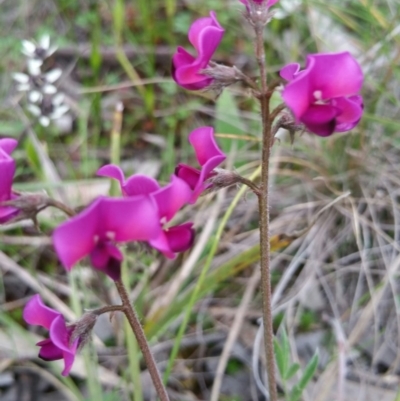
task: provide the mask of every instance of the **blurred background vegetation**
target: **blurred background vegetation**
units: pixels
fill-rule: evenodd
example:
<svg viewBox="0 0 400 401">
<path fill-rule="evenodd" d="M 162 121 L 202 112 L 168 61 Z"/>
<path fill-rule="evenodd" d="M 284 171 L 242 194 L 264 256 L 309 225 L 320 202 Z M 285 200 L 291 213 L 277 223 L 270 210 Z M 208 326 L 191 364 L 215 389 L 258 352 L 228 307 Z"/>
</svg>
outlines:
<svg viewBox="0 0 400 401">
<path fill-rule="evenodd" d="M 270 81 L 287 62 L 304 62 L 307 53 L 349 51 L 358 59 L 365 73 L 363 121 L 351 132 L 322 139 L 305 133 L 291 143 L 284 136 L 274 144 L 272 167 L 273 180 L 272 193 L 273 275 L 275 328 L 279 338 L 284 326 L 288 333 L 291 360 L 304 366 L 318 347 L 321 356 L 315 379 L 304 394 L 304 400 L 399 400 L 400 346 L 399 312 L 400 218 L 399 202 L 400 190 L 400 9 L 398 0 L 282 0 L 274 7 L 278 12 L 264 33 Z M 219 63 L 233 65 L 256 77 L 251 28 L 242 16 L 244 6 L 237 0 L 103 0 L 4 0 L 0 2 L 0 136 L 17 138 L 15 191 L 45 191 L 75 207 L 85 206 L 97 195 L 108 193 L 109 181 L 94 177 L 97 169 L 111 160 L 110 140 L 117 102 L 125 105 L 120 136 L 121 165 L 127 175 L 140 172 L 167 182 L 177 162 L 195 162 L 186 138 L 193 128 L 203 125 L 214 125 L 222 148 L 229 155 L 226 168 L 235 168 L 246 176 L 257 175 L 260 129 L 258 104 L 240 84 L 221 93 L 188 93 L 171 80 L 170 63 L 177 44 L 190 49 L 186 33 L 192 21 L 214 10 L 226 34 L 214 58 Z M 196 206 L 184 209 L 176 221 L 193 220 L 198 234 L 194 249 L 172 261 L 138 247 L 129 247 L 124 275 L 161 369 L 165 369 L 178 330 L 201 272 L 207 269 L 204 282 L 199 285 L 194 306 L 169 383 L 172 400 L 209 400 L 220 356 L 235 322 L 241 323 L 230 347 L 224 375 L 221 380 L 220 400 L 262 400 L 263 362 L 257 337 L 261 301 L 258 289 L 257 203 L 252 194 L 231 190 L 205 196 Z M 68 276 L 57 260 L 47 237 L 64 216 L 54 210 L 39 214 L 39 230 L 27 221 L 0 227 L 0 401 L 41 400 L 155 400 L 149 378 L 133 338 L 124 335 L 124 321 L 117 316 L 102 319 L 96 327 L 94 344 L 81 354 L 69 378 L 60 377 L 60 364 L 38 361 L 35 343 L 44 333 L 27 327 L 21 319 L 23 306 L 33 293 L 40 292 L 47 304 L 63 312 L 71 322 L 85 309 L 119 301 L 110 281 L 92 271 L 85 261 Z M 23 40 L 39 41 L 46 34 L 58 48 L 43 66 L 46 71 L 59 67 L 63 71 L 56 88 L 65 94 L 69 112 L 45 129 L 27 109 L 26 95 L 18 91 L 12 73 L 26 71 L 26 57 L 21 53 Z M 320 209 L 338 200 L 315 219 Z"/>
</svg>

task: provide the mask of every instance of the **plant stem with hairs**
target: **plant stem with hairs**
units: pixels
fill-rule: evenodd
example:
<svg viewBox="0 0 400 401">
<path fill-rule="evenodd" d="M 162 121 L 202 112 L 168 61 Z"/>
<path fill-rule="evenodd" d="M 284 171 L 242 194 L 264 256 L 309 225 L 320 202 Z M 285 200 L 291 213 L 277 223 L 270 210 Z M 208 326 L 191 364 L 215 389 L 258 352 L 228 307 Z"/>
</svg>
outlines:
<svg viewBox="0 0 400 401">
<path fill-rule="evenodd" d="M 115 283 L 122 302 L 122 310 L 127 318 L 132 329 L 136 337 L 139 346 L 141 350 L 154 385 L 161 401 L 169 401 L 169 397 L 161 378 L 160 374 L 146 338 L 142 327 L 135 311 L 129 300 L 128 294 L 122 282 L 123 281 L 116 281 Z"/>
<path fill-rule="evenodd" d="M 275 371 L 275 361 L 273 341 L 273 328 L 271 298 L 270 263 L 270 243 L 269 220 L 269 165 L 271 148 L 273 141 L 271 130 L 273 120 L 270 113 L 270 98 L 272 94 L 267 85 L 267 76 L 263 36 L 263 24 L 258 24 L 254 26 L 256 37 L 255 49 L 257 61 L 259 67 L 261 84 L 259 99 L 261 107 L 262 127 L 262 145 L 261 174 L 260 191 L 258 195 L 259 211 L 260 243 L 261 286 L 262 292 L 263 321 L 264 335 L 264 343 L 266 355 L 267 372 L 270 401 L 277 401 L 277 391 Z"/>
</svg>

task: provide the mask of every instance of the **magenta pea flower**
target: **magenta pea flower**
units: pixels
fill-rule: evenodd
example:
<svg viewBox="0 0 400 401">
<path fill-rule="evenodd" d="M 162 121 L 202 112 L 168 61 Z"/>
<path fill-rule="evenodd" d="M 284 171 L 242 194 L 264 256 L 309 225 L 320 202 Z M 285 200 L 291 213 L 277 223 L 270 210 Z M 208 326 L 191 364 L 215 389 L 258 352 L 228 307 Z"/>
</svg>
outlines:
<svg viewBox="0 0 400 401">
<path fill-rule="evenodd" d="M 15 162 L 10 155 L 17 145 L 19 143 L 15 140 L 10 138 L 0 139 L 0 223 L 4 223 L 12 219 L 16 215 L 18 214 L 19 210 L 15 208 L 7 206 L 2 206 L 1 202 L 8 201 L 16 198 L 17 197 L 12 191 L 12 184 L 15 172 Z"/>
<path fill-rule="evenodd" d="M 190 203 L 195 203 L 197 199 L 204 190 L 209 188 L 211 184 L 207 183 L 207 180 L 216 174 L 213 170 L 225 160 L 226 156 L 220 149 L 214 138 L 214 128 L 207 126 L 203 127 L 200 127 L 191 132 L 189 136 L 189 141 L 193 147 L 198 161 L 201 166 L 201 171 L 185 164 L 180 164 L 176 167 L 175 174 L 186 182 L 193 191 L 190 201 Z"/>
<path fill-rule="evenodd" d="M 206 69 L 224 34 L 224 30 L 218 22 L 214 11 L 210 11 L 210 17 L 200 18 L 193 23 L 190 28 L 188 34 L 189 40 L 195 49 L 197 54 L 195 57 L 183 48 L 179 46 L 172 59 L 172 75 L 177 84 L 189 90 L 200 90 L 210 85 L 213 79 L 202 74 L 201 70 Z"/>
<path fill-rule="evenodd" d="M 148 241 L 157 238 L 160 234 L 160 227 L 158 209 L 153 199 L 145 196 L 136 196 L 136 197 L 121 199 L 100 197 L 87 208 L 76 216 L 58 226 L 53 233 L 53 243 L 59 258 L 68 271 L 82 258 L 89 255 L 93 267 L 103 272 L 116 281 L 120 279 L 120 269 L 123 256 L 115 244 L 133 241 Z"/>
<path fill-rule="evenodd" d="M 281 77 L 290 82 L 285 86 L 282 96 L 285 102 L 294 114 L 297 123 L 302 122 L 308 130 L 320 136 L 328 136 L 335 132 L 342 132 L 350 130 L 360 121 L 363 111 L 363 103 L 362 98 L 359 94 L 363 83 L 363 75 L 360 64 L 347 52 L 332 54 L 316 54 L 308 55 L 305 69 L 300 71 L 300 65 L 296 63 L 289 64 L 280 71 Z"/>
<path fill-rule="evenodd" d="M 41 326 L 49 330 L 49 338 L 39 342 L 35 345 L 40 346 L 39 357 L 46 361 L 51 361 L 64 359 L 64 369 L 61 374 L 66 377 L 71 369 L 78 349 L 80 344 L 80 338 L 72 339 L 72 334 L 74 330 L 74 326 L 67 326 L 62 314 L 44 305 L 38 293 L 32 297 L 27 303 L 23 312 L 23 318 L 28 324 Z"/>
<path fill-rule="evenodd" d="M 153 198 L 157 204 L 159 220 L 161 225 L 165 222 L 169 222 L 180 208 L 189 201 L 192 191 L 185 181 L 173 175 L 169 184 L 162 188 L 155 179 L 139 174 L 133 175 L 125 180 L 122 170 L 117 165 L 109 164 L 99 169 L 97 174 L 115 179 L 119 181 L 123 195 L 127 197 L 142 196 L 149 196 Z M 191 223 L 184 224 L 162 229 L 157 237 L 148 241 L 151 246 L 161 252 L 169 258 L 174 258 L 176 253 L 183 252 L 192 246 L 194 239 L 194 230 Z"/>
</svg>

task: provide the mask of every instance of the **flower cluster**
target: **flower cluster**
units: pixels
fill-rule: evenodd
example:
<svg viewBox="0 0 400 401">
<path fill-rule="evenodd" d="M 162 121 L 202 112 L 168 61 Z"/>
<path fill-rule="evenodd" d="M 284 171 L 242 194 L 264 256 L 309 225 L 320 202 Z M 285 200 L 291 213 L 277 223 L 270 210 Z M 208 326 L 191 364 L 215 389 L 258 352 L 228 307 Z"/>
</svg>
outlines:
<svg viewBox="0 0 400 401">
<path fill-rule="evenodd" d="M 56 227 L 52 236 L 54 247 L 61 262 L 68 271 L 79 261 L 88 256 L 94 269 L 102 272 L 115 281 L 120 281 L 123 254 L 118 245 L 136 241 L 144 242 L 170 259 L 190 248 L 193 244 L 195 232 L 191 222 L 176 225 L 171 224 L 178 211 L 186 205 L 195 203 L 203 192 L 241 182 L 236 174 L 228 172 L 219 173 L 217 167 L 227 158 L 216 143 L 213 127 L 204 126 L 191 131 L 189 141 L 194 150 L 200 169 L 186 164 L 178 164 L 168 183 L 163 187 L 154 179 L 141 174 L 135 174 L 127 178 L 119 166 L 112 164 L 105 165 L 98 170 L 97 175 L 119 181 L 122 198 L 99 197 L 81 212 Z M 352 129 L 362 117 L 363 103 L 359 94 L 363 80 L 361 68 L 351 55 L 346 52 L 337 54 L 313 54 L 308 56 L 305 68 L 301 70 L 299 64 L 289 64 L 280 71 L 281 77 L 287 81 L 282 94 L 285 103 L 292 113 L 284 112 L 280 127 L 298 127 L 301 123 L 310 131 L 320 136 L 327 136 Z M 234 68 L 217 66 L 210 60 L 223 37 L 224 30 L 219 23 L 214 12 L 210 12 L 210 16 L 196 20 L 189 29 L 189 40 L 196 52 L 195 56 L 179 46 L 172 60 L 172 76 L 179 85 L 190 90 L 218 87 L 219 80 L 221 87 L 242 79 L 261 97 L 266 94 L 256 90 L 256 82 Z M 90 313 L 74 324 L 68 326 L 60 313 L 45 306 L 39 295 L 35 295 L 27 304 L 24 310 L 24 318 L 27 323 L 41 326 L 49 330 L 49 338 L 36 344 L 40 347 L 39 357 L 45 360 L 64 359 L 63 375 L 67 375 L 71 369 L 77 350 L 86 342 L 96 320 L 96 313 Z M 54 85 L 61 73 L 58 69 L 43 74 L 41 70 L 44 59 L 54 51 L 47 39 L 38 46 L 31 42 L 24 41 L 24 53 L 29 57 L 28 66 L 29 74 L 14 74 L 14 79 L 19 83 L 18 90 L 27 91 L 31 111 L 38 116 L 41 125 L 48 125 L 51 119 L 66 112 L 69 108 L 54 96 L 50 102 L 54 114 L 44 112 L 46 101 L 58 91 Z M 11 139 L 2 139 L 0 143 L 0 223 L 5 223 L 20 211 L 3 204 L 17 196 L 11 189 L 16 164 L 10 155 L 17 143 Z M 258 29 L 273 16 L 268 10 L 279 0 L 240 0 L 246 7 L 248 20 Z M 260 195 L 259 186 L 254 191 Z"/>
<path fill-rule="evenodd" d="M 194 230 L 190 222 L 169 227 L 166 225 L 185 204 L 194 202 L 202 192 L 210 186 L 206 181 L 214 175 L 213 169 L 223 162 L 225 158 L 215 141 L 213 128 L 209 127 L 201 127 L 192 132 L 189 138 L 202 169 L 198 170 L 186 165 L 179 165 L 169 184 L 162 188 L 155 179 L 138 174 L 125 179 L 123 172 L 118 166 L 110 164 L 99 169 L 98 175 L 112 178 L 119 181 L 123 198 L 119 199 L 115 198 L 100 197 L 81 213 L 60 225 L 53 232 L 53 242 L 57 253 L 62 263 L 68 270 L 85 256 L 89 255 L 93 267 L 103 272 L 114 280 L 119 280 L 122 255 L 116 244 L 134 241 L 144 241 L 169 258 L 174 258 L 177 253 L 185 251 L 192 245 L 194 238 Z"/>
<path fill-rule="evenodd" d="M 17 194 L 12 191 L 12 184 L 15 172 L 15 162 L 10 155 L 17 145 L 17 141 L 10 138 L 0 139 L 0 224 L 5 223 L 17 215 L 19 211 L 12 207 L 2 205 L 2 203 L 16 198 Z"/>
<path fill-rule="evenodd" d="M 52 55 L 57 48 L 50 45 L 50 40 L 49 36 L 43 36 L 38 44 L 31 41 L 24 40 L 22 43 L 23 49 L 22 51 L 27 58 L 27 73 L 14 73 L 13 77 L 17 84 L 17 90 L 27 94 L 27 108 L 38 120 L 41 125 L 46 127 L 50 125 L 51 120 L 55 120 L 63 116 L 69 110 L 69 106 L 65 102 L 65 95 L 57 89 L 56 83 L 62 75 L 62 70 L 58 68 L 45 72 L 43 70 L 43 65 L 46 59 Z"/>
</svg>

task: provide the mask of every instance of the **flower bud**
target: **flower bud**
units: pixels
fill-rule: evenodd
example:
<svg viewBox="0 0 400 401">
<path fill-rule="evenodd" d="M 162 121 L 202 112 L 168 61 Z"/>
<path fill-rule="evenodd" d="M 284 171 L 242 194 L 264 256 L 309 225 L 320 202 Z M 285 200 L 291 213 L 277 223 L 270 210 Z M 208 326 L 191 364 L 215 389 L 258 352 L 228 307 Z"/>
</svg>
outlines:
<svg viewBox="0 0 400 401">
<path fill-rule="evenodd" d="M 79 339 L 78 349 L 81 349 L 90 341 L 93 328 L 97 320 L 98 315 L 92 312 L 86 312 L 77 322 L 70 326 L 72 329 L 70 340 L 71 344 L 77 339 Z"/>
</svg>

